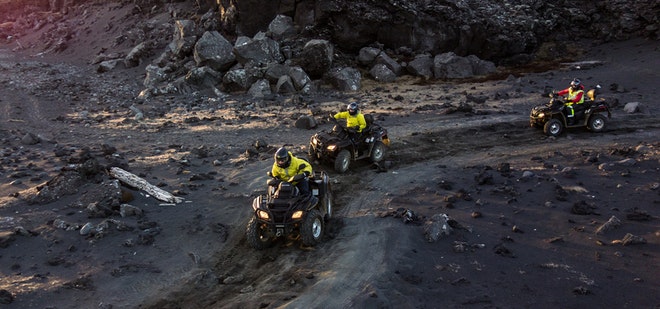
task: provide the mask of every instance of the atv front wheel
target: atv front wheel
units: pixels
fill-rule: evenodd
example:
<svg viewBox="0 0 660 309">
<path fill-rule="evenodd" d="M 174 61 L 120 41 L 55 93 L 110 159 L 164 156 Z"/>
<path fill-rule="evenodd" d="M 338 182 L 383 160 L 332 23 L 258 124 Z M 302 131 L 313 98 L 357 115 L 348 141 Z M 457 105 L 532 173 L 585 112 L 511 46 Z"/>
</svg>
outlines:
<svg viewBox="0 0 660 309">
<path fill-rule="evenodd" d="M 344 149 L 339 152 L 335 160 L 334 165 L 335 171 L 339 173 L 345 173 L 348 169 L 350 164 L 351 156 L 350 152 L 348 150 Z"/>
<path fill-rule="evenodd" d="M 247 238 L 247 242 L 254 248 L 258 250 L 262 250 L 267 248 L 271 246 L 272 242 L 271 238 L 267 234 L 267 230 L 257 221 L 256 217 L 252 217 L 247 226 L 247 232 L 246 230 Z"/>
<path fill-rule="evenodd" d="M 373 146 L 371 152 L 370 158 L 372 162 L 376 163 L 381 161 L 384 158 L 385 154 L 385 145 L 380 141 L 376 141 Z"/>
<path fill-rule="evenodd" d="M 544 133 L 549 136 L 554 136 L 554 137 L 558 136 L 562 133 L 563 127 L 563 125 L 561 121 L 555 118 L 548 120 L 544 126 Z"/>
<path fill-rule="evenodd" d="M 311 246 L 315 245 L 320 242 L 323 235 L 324 229 L 324 223 L 319 211 L 316 209 L 311 209 L 306 215 L 300 227 L 301 231 L 300 232 L 303 244 L 307 246 Z"/>
<path fill-rule="evenodd" d="M 604 116 L 600 114 L 595 114 L 590 117 L 590 118 L 588 122 L 588 128 L 593 132 L 600 132 L 604 130 L 606 124 L 606 120 Z"/>
</svg>

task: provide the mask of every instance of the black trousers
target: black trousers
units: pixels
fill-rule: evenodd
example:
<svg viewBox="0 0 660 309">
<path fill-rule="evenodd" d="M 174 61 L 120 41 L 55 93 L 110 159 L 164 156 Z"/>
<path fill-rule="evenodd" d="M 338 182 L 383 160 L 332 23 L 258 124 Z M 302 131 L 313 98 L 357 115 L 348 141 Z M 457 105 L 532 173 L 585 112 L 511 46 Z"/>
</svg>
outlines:
<svg viewBox="0 0 660 309">
<path fill-rule="evenodd" d="M 311 194 L 309 182 L 307 179 L 303 179 L 296 184 L 296 186 L 299 190 L 301 195 L 305 196 Z"/>
</svg>

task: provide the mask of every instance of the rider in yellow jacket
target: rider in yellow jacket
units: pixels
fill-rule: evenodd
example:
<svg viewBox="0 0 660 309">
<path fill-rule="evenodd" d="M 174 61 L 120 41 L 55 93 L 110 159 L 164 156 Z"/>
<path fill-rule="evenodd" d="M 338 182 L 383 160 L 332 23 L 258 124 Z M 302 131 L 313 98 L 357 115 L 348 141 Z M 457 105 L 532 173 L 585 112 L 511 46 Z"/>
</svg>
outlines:
<svg viewBox="0 0 660 309">
<path fill-rule="evenodd" d="M 273 165 L 271 169 L 271 176 L 280 180 L 290 182 L 297 187 L 302 195 L 310 195 L 311 193 L 308 181 L 308 178 L 313 172 L 311 164 L 304 160 L 296 157 L 284 147 L 280 147 L 275 153 Z"/>
<path fill-rule="evenodd" d="M 351 130 L 355 130 L 355 132 L 360 133 L 366 128 L 367 124 L 364 116 L 359 110 L 357 102 L 351 102 L 347 107 L 346 111 L 336 113 L 333 117 L 336 119 L 346 119 L 346 125 L 347 129 Z"/>
</svg>

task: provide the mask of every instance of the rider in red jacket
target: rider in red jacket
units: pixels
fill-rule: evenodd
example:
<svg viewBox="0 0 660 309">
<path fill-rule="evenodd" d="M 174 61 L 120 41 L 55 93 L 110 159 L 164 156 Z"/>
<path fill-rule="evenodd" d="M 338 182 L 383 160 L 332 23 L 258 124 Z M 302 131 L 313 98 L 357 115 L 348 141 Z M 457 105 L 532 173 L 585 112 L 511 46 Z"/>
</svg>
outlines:
<svg viewBox="0 0 660 309">
<path fill-rule="evenodd" d="M 556 93 L 561 96 L 563 96 L 566 100 L 565 104 L 568 109 L 567 114 L 569 124 L 574 124 L 581 116 L 584 109 L 582 104 L 584 101 L 584 87 L 579 79 L 575 78 L 571 82 L 569 87 Z M 576 111 L 578 112 L 578 117 L 575 116 Z"/>
</svg>

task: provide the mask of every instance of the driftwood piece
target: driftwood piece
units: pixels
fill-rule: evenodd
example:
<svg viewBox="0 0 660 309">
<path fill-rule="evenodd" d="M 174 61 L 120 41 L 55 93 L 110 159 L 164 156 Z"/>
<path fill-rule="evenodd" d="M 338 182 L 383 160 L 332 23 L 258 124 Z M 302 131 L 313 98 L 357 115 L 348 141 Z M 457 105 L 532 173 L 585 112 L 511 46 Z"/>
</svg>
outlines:
<svg viewBox="0 0 660 309">
<path fill-rule="evenodd" d="M 584 61 L 574 62 L 562 63 L 563 66 L 568 67 L 571 69 L 578 69 L 576 70 L 583 69 L 588 69 L 602 65 L 604 62 L 596 60 L 591 60 L 593 61 Z"/>
<path fill-rule="evenodd" d="M 110 167 L 110 175 L 116 178 L 122 182 L 130 186 L 143 190 L 151 195 L 158 200 L 163 201 L 170 203 L 179 203 L 183 201 L 183 198 L 177 197 L 168 192 L 161 189 L 160 188 L 149 183 L 145 180 L 136 175 L 117 167 Z"/>
</svg>

